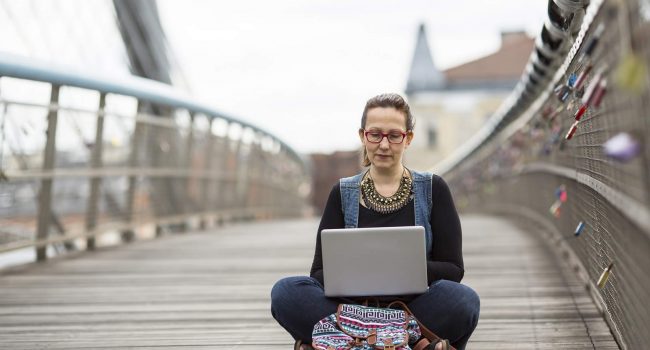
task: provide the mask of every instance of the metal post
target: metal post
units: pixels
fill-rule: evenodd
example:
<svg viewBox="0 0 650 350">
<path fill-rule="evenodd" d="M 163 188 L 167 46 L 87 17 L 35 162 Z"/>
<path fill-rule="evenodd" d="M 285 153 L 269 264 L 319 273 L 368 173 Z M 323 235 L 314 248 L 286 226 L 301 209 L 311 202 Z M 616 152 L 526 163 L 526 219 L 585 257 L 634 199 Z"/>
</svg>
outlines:
<svg viewBox="0 0 650 350">
<path fill-rule="evenodd" d="M 239 151 L 241 142 L 240 140 L 234 141 L 228 137 L 226 140 L 226 154 L 224 160 L 224 166 L 223 168 L 225 177 L 220 182 L 221 193 L 217 194 L 219 195 L 220 209 L 230 212 L 227 218 L 231 220 L 236 216 L 232 213 L 232 209 L 239 210 L 235 208 L 237 191 L 236 186 L 239 162 Z"/>
<path fill-rule="evenodd" d="M 209 118 L 209 122 L 204 149 L 204 176 L 201 181 L 201 211 L 204 213 L 201 219 L 201 229 L 205 229 L 207 225 L 206 224 L 205 214 L 208 212 L 210 195 L 212 186 L 211 187 L 212 182 L 210 177 L 211 173 L 213 153 L 213 141 L 215 136 L 213 135 L 212 130 L 214 118 Z"/>
<path fill-rule="evenodd" d="M 227 175 L 224 170 L 226 169 L 228 158 L 229 141 L 226 135 L 225 137 L 217 137 L 216 142 L 216 147 L 217 151 L 213 153 L 219 157 L 216 163 L 216 169 L 213 169 L 219 176 L 215 178 L 211 178 L 211 182 L 212 186 L 210 194 L 210 209 L 214 212 L 218 211 L 221 212 L 223 208 L 223 193 L 227 187 L 224 182 Z M 223 224 L 223 214 L 219 212 L 215 224 L 219 225 Z"/>
<path fill-rule="evenodd" d="M 241 196 L 244 189 L 243 186 L 244 175 L 247 171 L 246 164 L 242 162 L 243 142 L 242 140 L 243 132 L 241 137 L 236 142 L 236 146 L 234 151 L 232 154 L 234 157 L 234 168 L 232 173 L 234 177 L 231 189 L 232 198 L 230 196 L 228 205 L 237 212 L 232 216 L 238 221 L 241 220 L 243 209 L 241 206 Z"/>
<path fill-rule="evenodd" d="M 260 180 L 263 174 L 261 152 L 262 152 L 261 148 L 260 137 L 258 133 L 255 133 L 254 140 L 251 145 L 250 169 L 248 185 L 248 200 L 246 204 L 249 208 L 257 208 L 261 207 L 261 185 Z M 251 214 L 253 219 L 259 219 L 260 212 L 256 212 Z"/>
<path fill-rule="evenodd" d="M 220 166 L 218 170 L 221 175 L 216 181 L 216 188 L 215 192 L 216 200 L 216 208 L 220 211 L 222 211 L 229 207 L 229 202 L 228 198 L 233 186 L 229 183 L 230 171 L 230 162 L 232 154 L 231 148 L 232 146 L 232 141 L 227 134 L 221 138 L 220 137 L 219 144 L 221 149 L 220 153 L 222 157 Z M 223 223 L 224 214 L 220 214 L 220 224 Z M 227 131 L 230 127 L 229 123 L 226 127 Z"/>
<path fill-rule="evenodd" d="M 106 93 L 101 93 L 100 96 L 97 118 L 95 141 L 92 149 L 91 160 L 91 169 L 98 169 L 102 167 L 103 136 L 104 120 L 104 114 L 106 102 Z M 86 216 L 86 222 L 85 227 L 87 232 L 92 231 L 96 226 L 97 222 L 98 202 L 102 177 L 91 177 L 90 182 L 90 194 Z M 87 250 L 95 250 L 95 237 L 91 236 L 86 239 Z"/>
<path fill-rule="evenodd" d="M 129 168 L 133 169 L 137 166 L 139 147 L 143 126 L 135 117 L 135 124 L 131 142 L 131 151 L 129 159 Z M 129 223 L 133 222 L 134 212 L 134 200 L 136 189 L 136 182 L 137 178 L 135 174 L 128 177 L 128 186 L 126 194 L 126 214 L 125 221 Z M 131 230 L 127 230 L 121 233 L 122 242 L 128 242 L 134 240 L 134 232 Z"/>
<path fill-rule="evenodd" d="M 55 161 L 56 147 L 56 134 L 58 114 L 58 105 L 59 91 L 60 87 L 56 85 L 52 85 L 51 91 L 50 108 L 48 115 L 48 125 L 46 135 L 46 144 L 44 153 L 43 172 L 49 171 L 53 169 Z M 37 240 L 42 240 L 47 239 L 51 217 L 51 202 L 53 178 L 46 178 L 41 181 L 41 187 L 39 193 L 39 199 L 37 231 Z M 36 247 L 36 261 L 42 261 L 46 260 L 47 256 L 46 252 L 47 246 L 40 246 Z"/>
<path fill-rule="evenodd" d="M 226 187 L 224 183 L 224 177 L 228 176 L 225 171 L 228 166 L 228 161 L 230 150 L 230 140 L 227 134 L 224 136 L 222 136 L 217 139 L 217 152 L 215 153 L 219 155 L 219 161 L 216 170 L 219 174 L 218 178 L 214 180 L 214 191 L 212 195 L 214 196 L 214 200 L 212 206 L 212 210 L 219 210 L 223 209 L 224 205 L 223 206 L 224 201 L 222 193 Z M 226 130 L 230 127 L 226 126 Z"/>
<path fill-rule="evenodd" d="M 197 203 L 194 199 L 193 195 L 197 194 L 191 192 L 192 185 L 196 180 L 192 162 L 195 134 L 194 130 L 195 126 L 195 116 L 194 112 L 190 112 L 190 119 L 188 128 L 189 128 L 187 136 L 185 151 L 185 161 L 180 162 L 181 166 L 186 170 L 190 172 L 185 179 L 185 184 L 183 194 L 185 204 L 184 206 L 185 214 L 192 212 L 196 212 Z M 185 220 L 181 225 L 181 230 L 185 233 L 188 229 L 188 222 Z M 183 159 L 182 154 L 180 159 Z"/>
</svg>

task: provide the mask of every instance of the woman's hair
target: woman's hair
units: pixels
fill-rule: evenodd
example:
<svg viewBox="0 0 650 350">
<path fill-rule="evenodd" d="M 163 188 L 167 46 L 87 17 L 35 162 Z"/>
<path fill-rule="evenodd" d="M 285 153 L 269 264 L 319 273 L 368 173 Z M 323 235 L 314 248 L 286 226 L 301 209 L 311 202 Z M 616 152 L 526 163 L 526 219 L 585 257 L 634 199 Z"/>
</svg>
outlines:
<svg viewBox="0 0 650 350">
<path fill-rule="evenodd" d="M 395 93 L 385 93 L 373 97 L 368 100 L 365 106 L 361 120 L 361 129 L 365 130 L 367 118 L 367 114 L 369 110 L 377 107 L 390 108 L 391 107 L 404 114 L 406 130 L 411 131 L 414 129 L 415 123 L 408 104 L 403 97 Z M 362 152 L 362 166 L 365 167 L 370 166 L 370 161 L 367 155 L 366 147 L 363 147 Z"/>
</svg>

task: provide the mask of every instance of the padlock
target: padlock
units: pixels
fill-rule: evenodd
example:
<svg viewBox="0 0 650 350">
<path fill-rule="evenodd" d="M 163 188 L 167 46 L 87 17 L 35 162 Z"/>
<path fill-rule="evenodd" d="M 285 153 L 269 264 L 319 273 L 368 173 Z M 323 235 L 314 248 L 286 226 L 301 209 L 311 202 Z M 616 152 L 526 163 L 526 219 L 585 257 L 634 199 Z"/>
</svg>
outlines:
<svg viewBox="0 0 650 350">
<path fill-rule="evenodd" d="M 560 200 L 556 200 L 551 206 L 549 209 L 549 211 L 554 217 L 559 218 L 561 214 L 561 207 L 562 203 Z"/>
<path fill-rule="evenodd" d="M 574 234 L 576 237 L 580 235 L 582 232 L 585 226 L 584 222 L 582 221 L 580 221 L 577 226 L 574 232 Z"/>
<path fill-rule="evenodd" d="M 575 121 L 571 126 L 568 131 L 565 137 L 566 140 L 571 140 L 574 135 L 577 129 L 577 127 L 579 123 L 579 121 Z"/>
<path fill-rule="evenodd" d="M 573 86 L 574 86 L 578 76 L 574 73 L 571 73 L 567 79 L 567 83 L 566 84 L 569 88 L 573 88 Z"/>
<path fill-rule="evenodd" d="M 596 88 L 596 90 L 592 99 L 591 105 L 595 108 L 599 108 L 601 102 L 607 90 L 607 80 L 605 79 L 601 79 L 601 80 Z"/>
<path fill-rule="evenodd" d="M 589 106 L 593 102 L 594 94 L 607 68 L 608 67 L 604 66 L 599 69 L 590 83 L 587 87 L 581 101 L 585 104 Z"/>
<path fill-rule="evenodd" d="M 584 105 L 584 104 L 575 112 L 574 117 L 575 120 L 578 121 L 580 120 L 587 110 L 587 105 Z"/>
<path fill-rule="evenodd" d="M 583 70 L 580 73 L 576 79 L 575 83 L 573 87 L 573 88 L 577 90 L 581 88 L 586 79 L 593 68 L 592 64 L 587 64 Z"/>
<path fill-rule="evenodd" d="M 567 198 L 566 186 L 564 185 L 560 185 L 555 191 L 555 196 L 562 202 L 566 202 Z"/>
<path fill-rule="evenodd" d="M 598 288 L 602 289 L 605 285 L 609 278 L 613 267 L 614 262 L 610 262 L 610 264 L 604 269 L 599 278 L 597 282 L 597 284 Z"/>
<path fill-rule="evenodd" d="M 571 90 L 568 86 L 564 85 L 557 87 L 556 90 L 555 89 L 556 95 L 561 102 L 565 102 L 568 98 L 570 96 L 570 92 Z"/>
</svg>

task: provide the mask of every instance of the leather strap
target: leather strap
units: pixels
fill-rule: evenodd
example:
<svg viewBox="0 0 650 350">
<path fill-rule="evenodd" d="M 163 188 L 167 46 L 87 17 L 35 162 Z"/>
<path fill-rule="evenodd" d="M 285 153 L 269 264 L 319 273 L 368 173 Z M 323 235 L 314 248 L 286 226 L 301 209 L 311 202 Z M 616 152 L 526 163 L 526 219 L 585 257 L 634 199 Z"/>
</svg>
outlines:
<svg viewBox="0 0 650 350">
<path fill-rule="evenodd" d="M 418 324 L 420 328 L 422 335 L 432 343 L 436 343 L 441 340 L 445 340 L 434 333 L 430 330 L 417 319 L 413 313 L 404 302 L 398 300 L 390 303 L 386 308 L 390 308 L 394 305 L 397 305 L 414 318 Z M 453 350 L 457 350 L 453 346 L 449 345 L 446 349 Z"/>
<path fill-rule="evenodd" d="M 429 340 L 425 338 L 422 338 L 421 340 L 417 342 L 413 348 L 413 350 L 422 350 L 426 348 L 427 346 L 431 344 Z"/>
</svg>

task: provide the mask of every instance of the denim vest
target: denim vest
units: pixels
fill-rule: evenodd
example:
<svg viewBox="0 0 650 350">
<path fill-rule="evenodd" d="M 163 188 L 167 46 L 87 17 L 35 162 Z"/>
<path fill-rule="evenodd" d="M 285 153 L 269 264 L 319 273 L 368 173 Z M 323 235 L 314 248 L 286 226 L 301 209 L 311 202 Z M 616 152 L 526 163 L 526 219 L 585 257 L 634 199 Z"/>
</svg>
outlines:
<svg viewBox="0 0 650 350">
<path fill-rule="evenodd" d="M 430 223 L 430 219 L 432 204 L 432 173 L 424 172 L 411 171 L 413 181 L 415 222 L 415 226 L 421 226 L 425 228 L 425 234 L 427 253 L 430 253 L 432 246 L 432 231 Z M 340 179 L 340 183 L 342 210 L 344 215 L 345 228 L 354 228 L 358 227 L 359 202 L 360 190 L 360 182 L 365 171 L 354 176 Z"/>
</svg>

